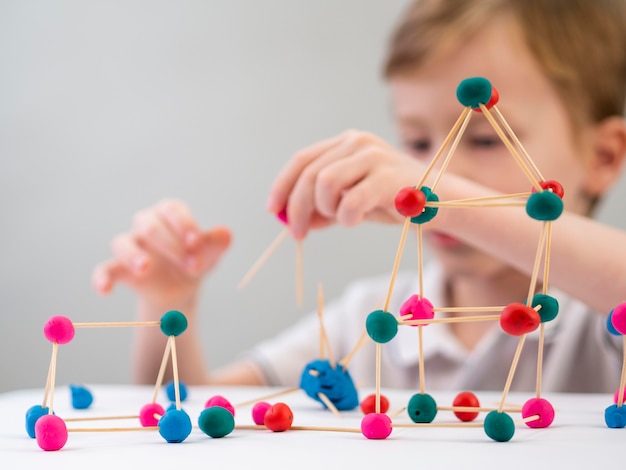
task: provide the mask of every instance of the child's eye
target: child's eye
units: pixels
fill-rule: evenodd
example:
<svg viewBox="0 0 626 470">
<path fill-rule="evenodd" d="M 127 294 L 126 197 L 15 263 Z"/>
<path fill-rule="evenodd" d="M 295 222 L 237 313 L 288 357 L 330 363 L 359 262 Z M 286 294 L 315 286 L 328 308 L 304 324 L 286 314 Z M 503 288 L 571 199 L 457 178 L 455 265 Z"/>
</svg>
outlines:
<svg viewBox="0 0 626 470">
<path fill-rule="evenodd" d="M 419 154 L 427 152 L 431 149 L 431 143 L 429 139 L 415 139 L 417 140 L 408 141 L 404 144 L 409 152 Z"/>
<path fill-rule="evenodd" d="M 475 136 L 469 136 L 468 141 L 469 144 L 474 147 L 488 148 L 492 148 L 503 144 L 499 137 L 494 135 L 492 136 L 485 135 L 483 136 L 477 135 Z"/>
</svg>

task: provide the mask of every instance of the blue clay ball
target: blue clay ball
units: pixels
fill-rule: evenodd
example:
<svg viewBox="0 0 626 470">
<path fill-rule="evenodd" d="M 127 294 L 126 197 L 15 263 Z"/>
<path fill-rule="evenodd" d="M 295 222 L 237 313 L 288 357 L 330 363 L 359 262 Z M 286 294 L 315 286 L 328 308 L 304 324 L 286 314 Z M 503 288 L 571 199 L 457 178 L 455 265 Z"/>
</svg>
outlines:
<svg viewBox="0 0 626 470">
<path fill-rule="evenodd" d="M 188 323 L 185 315 L 178 311 L 172 310 L 163 315 L 161 319 L 161 331 L 167 336 L 178 336 L 184 332 L 187 329 Z"/>
<path fill-rule="evenodd" d="M 28 409 L 25 415 L 25 419 L 26 431 L 30 438 L 35 438 L 35 425 L 37 420 L 41 417 L 49 413 L 49 408 L 45 406 L 45 408 L 40 405 L 34 405 Z"/>
<path fill-rule="evenodd" d="M 378 343 L 386 343 L 394 338 L 398 331 L 398 323 L 396 318 L 391 313 L 380 310 L 376 310 L 368 315 L 366 322 L 366 330 L 371 339 Z"/>
<path fill-rule="evenodd" d="M 626 406 L 619 407 L 615 404 L 605 409 L 605 422 L 609 428 L 622 428 L 626 427 Z"/>
<path fill-rule="evenodd" d="M 183 410 L 174 410 L 168 410 L 161 418 L 158 423 L 159 429 L 159 434 L 169 443 L 179 443 L 184 441 L 189 435 L 192 429 L 192 425 L 189 415 Z"/>
<path fill-rule="evenodd" d="M 407 406 L 407 412 L 411 420 L 416 423 L 431 423 L 434 419 L 437 413 L 437 406 L 435 401 L 431 395 L 427 394 L 416 394 L 411 397 Z"/>
<path fill-rule="evenodd" d="M 168 382 L 165 386 L 165 391 L 168 399 L 172 402 L 176 402 L 175 389 L 175 384 L 173 380 Z M 180 401 L 185 401 L 188 395 L 186 386 L 183 382 L 179 381 L 179 389 Z"/>
<path fill-rule="evenodd" d="M 220 406 L 211 406 L 202 411 L 198 419 L 199 428 L 207 435 L 214 438 L 220 438 L 229 434 L 234 430 L 235 422 L 232 413 L 225 408 Z"/>
<path fill-rule="evenodd" d="M 86 409 L 90 407 L 93 402 L 93 396 L 91 392 L 85 387 L 80 385 L 69 385 L 71 397 L 71 404 L 74 409 Z"/>
<path fill-rule="evenodd" d="M 459 102 L 464 106 L 468 106 L 472 108 L 479 108 L 481 104 L 485 105 L 490 101 L 492 94 L 492 86 L 489 80 L 482 77 L 473 77 L 461 81 L 457 88 L 456 95 Z"/>
<path fill-rule="evenodd" d="M 612 322 L 612 320 L 613 310 L 612 309 L 608 316 L 606 322 L 607 329 L 611 335 L 620 336 L 621 336 L 621 334 L 614 326 Z"/>
<path fill-rule="evenodd" d="M 329 399 L 338 410 L 352 410 L 358 407 L 360 403 L 357 390 L 349 373 L 342 365 L 338 364 L 333 368 L 329 361 L 324 359 L 318 359 L 308 363 L 305 367 L 301 375 L 300 384 L 300 388 L 310 397 L 326 406 L 318 394 L 322 393 Z"/>
<path fill-rule="evenodd" d="M 542 221 L 552 221 L 557 219 L 563 211 L 563 200 L 556 194 L 548 190 L 544 191 L 532 193 L 528 199 L 526 205 L 526 212 L 531 218 Z"/>
<path fill-rule="evenodd" d="M 532 306 L 534 309 L 537 305 L 541 305 L 541 307 L 538 311 L 539 316 L 542 323 L 548 322 L 553 320 L 557 317 L 559 310 L 559 304 L 557 299 L 551 296 L 544 294 L 535 294 L 532 301 Z"/>
<path fill-rule="evenodd" d="M 410 219 L 412 223 L 418 224 L 422 224 L 428 222 L 434 218 L 437 214 L 439 209 L 438 207 L 425 207 L 421 214 Z M 439 198 L 436 194 L 432 192 L 430 188 L 426 186 L 423 186 L 419 189 L 425 194 L 427 202 L 438 202 Z"/>
<path fill-rule="evenodd" d="M 488 413 L 484 421 L 484 429 L 487 436 L 496 441 L 501 442 L 509 441 L 513 436 L 515 432 L 515 424 L 512 418 L 508 414 L 495 410 Z"/>
</svg>

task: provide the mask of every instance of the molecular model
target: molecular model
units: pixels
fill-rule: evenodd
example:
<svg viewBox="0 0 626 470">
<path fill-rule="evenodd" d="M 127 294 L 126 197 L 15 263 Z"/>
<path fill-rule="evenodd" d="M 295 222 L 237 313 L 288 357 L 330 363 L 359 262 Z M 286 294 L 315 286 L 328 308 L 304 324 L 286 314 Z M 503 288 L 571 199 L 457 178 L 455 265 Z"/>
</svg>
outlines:
<svg viewBox="0 0 626 470">
<path fill-rule="evenodd" d="M 457 97 L 464 109 L 431 162 L 421 180 L 416 186 L 403 188 L 396 194 L 395 207 L 405 220 L 384 307 L 369 314 L 366 321 L 367 332 L 376 345 L 376 395 L 375 412 L 364 416 L 362 423 L 362 433 L 370 439 L 383 439 L 389 436 L 394 426 L 411 426 L 418 427 L 431 425 L 437 413 L 438 407 L 433 397 L 425 392 L 422 346 L 422 329 L 427 325 L 446 322 L 499 321 L 502 329 L 508 334 L 520 337 L 498 408 L 489 411 L 481 425 L 488 436 L 497 442 L 509 441 L 514 434 L 516 423 L 505 410 L 505 403 L 525 341 L 526 335 L 539 328 L 539 345 L 537 370 L 536 397 L 529 400 L 521 407 L 522 420 L 528 427 L 539 428 L 550 426 L 554 418 L 554 407 L 541 396 L 541 371 L 545 322 L 553 320 L 558 314 L 558 300 L 547 295 L 551 233 L 551 225 L 563 212 L 563 188 L 557 181 L 546 181 L 496 106 L 500 95 L 486 78 L 477 77 L 463 80 L 457 88 Z M 435 307 L 424 295 L 422 277 L 422 225 L 433 219 L 441 208 L 470 207 L 481 207 L 524 206 L 529 217 L 541 222 L 541 231 L 527 298 L 504 306 L 456 308 Z M 487 119 L 520 168 L 528 178 L 531 189 L 525 193 L 467 199 L 455 201 L 440 201 L 436 193 L 437 187 L 471 118 L 475 114 L 480 113 Z M 381 345 L 392 340 L 397 333 L 399 326 L 417 327 L 419 331 L 420 391 L 411 397 L 406 409 L 413 423 L 395 425 L 389 416 L 380 412 L 380 383 Z M 411 224 L 417 225 L 419 266 L 419 293 L 405 301 L 397 317 L 388 311 L 393 286 L 408 231 Z M 452 409 L 463 422 L 456 425 L 477 426 L 471 422 L 479 410 L 477 398 L 469 391 L 458 395 Z M 482 315 L 434 318 L 436 312 L 497 312 L 493 314 Z M 447 148 L 447 154 L 440 166 L 440 170 L 431 188 L 423 185 L 442 157 Z M 536 294 L 538 273 L 543 263 L 543 291 Z"/>
<path fill-rule="evenodd" d="M 626 392 L 626 303 L 621 303 L 610 312 L 607 318 L 607 329 L 613 335 L 622 337 L 623 362 L 619 386 L 614 395 L 614 404 L 605 409 L 605 422 L 609 428 L 622 428 L 626 427 L 626 407 L 623 406 Z"/>
</svg>

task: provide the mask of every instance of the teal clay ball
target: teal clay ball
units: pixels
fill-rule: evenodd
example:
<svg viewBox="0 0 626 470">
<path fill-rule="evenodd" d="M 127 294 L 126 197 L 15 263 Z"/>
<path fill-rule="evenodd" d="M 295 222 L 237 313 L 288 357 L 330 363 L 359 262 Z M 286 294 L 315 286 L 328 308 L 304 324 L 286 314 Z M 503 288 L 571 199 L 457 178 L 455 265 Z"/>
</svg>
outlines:
<svg viewBox="0 0 626 470">
<path fill-rule="evenodd" d="M 187 329 L 188 323 L 185 315 L 178 311 L 172 310 L 163 315 L 161 319 L 161 331 L 167 336 L 178 336 L 184 332 Z"/>
<path fill-rule="evenodd" d="M 540 321 L 543 323 L 551 321 L 555 319 L 558 314 L 559 310 L 559 304 L 556 298 L 545 294 L 535 294 L 532 301 L 532 306 L 534 309 L 537 305 L 541 305 L 541 308 L 537 311 L 540 317 Z"/>
<path fill-rule="evenodd" d="M 229 434 L 234 430 L 235 424 L 233 414 L 225 408 L 220 406 L 211 406 L 202 411 L 198 419 L 199 428 L 207 435 L 214 438 L 220 438 Z"/>
<path fill-rule="evenodd" d="M 550 191 L 534 192 L 529 198 L 526 205 L 526 212 L 531 218 L 542 221 L 552 221 L 557 219 L 563 211 L 563 201 L 558 195 Z"/>
<path fill-rule="evenodd" d="M 487 436 L 496 441 L 501 442 L 507 442 L 513 437 L 515 430 L 515 424 L 512 418 L 508 414 L 494 410 L 487 414 L 484 421 L 484 429 Z"/>
<path fill-rule="evenodd" d="M 481 77 L 474 77 L 463 80 L 458 86 L 456 94 L 459 102 L 464 106 L 468 106 L 472 108 L 479 108 L 481 104 L 485 105 L 490 101 L 492 94 L 492 86 L 488 79 Z"/>
<path fill-rule="evenodd" d="M 391 313 L 380 310 L 376 310 L 368 315 L 366 322 L 366 330 L 371 339 L 378 343 L 386 343 L 394 338 L 398 331 L 398 323 L 396 318 Z"/>
<path fill-rule="evenodd" d="M 422 224 L 427 222 L 433 219 L 437 215 L 438 211 L 438 207 L 425 207 L 422 213 L 419 215 L 411 218 L 411 222 L 417 224 Z M 426 186 L 423 186 L 419 189 L 426 195 L 426 202 L 438 202 L 439 198 L 436 194 L 432 192 L 430 188 Z"/>
<path fill-rule="evenodd" d="M 435 401 L 430 394 L 416 394 L 411 397 L 407 406 L 407 412 L 411 420 L 415 423 L 431 423 L 434 419 L 437 413 L 437 406 Z"/>
</svg>

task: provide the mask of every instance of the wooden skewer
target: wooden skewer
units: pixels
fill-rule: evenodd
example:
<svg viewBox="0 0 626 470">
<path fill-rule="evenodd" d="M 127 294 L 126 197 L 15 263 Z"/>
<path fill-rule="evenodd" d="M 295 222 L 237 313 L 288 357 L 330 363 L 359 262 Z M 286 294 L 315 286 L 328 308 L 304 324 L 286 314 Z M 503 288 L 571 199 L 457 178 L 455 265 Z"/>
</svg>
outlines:
<svg viewBox="0 0 626 470">
<path fill-rule="evenodd" d="M 49 389 L 48 391 L 50 399 L 49 403 L 49 409 L 48 413 L 53 415 L 54 411 L 54 392 L 56 380 L 56 369 L 58 350 L 58 344 L 55 340 L 53 343 L 53 348 L 51 366 L 50 372 L 51 370 L 49 385 Z"/>
<path fill-rule="evenodd" d="M 324 393 L 320 392 L 317 394 L 320 399 L 334 415 L 340 418 L 341 418 L 341 415 L 339 411 L 329 398 Z"/>
<path fill-rule="evenodd" d="M 43 401 L 42 404 L 42 408 L 46 408 L 50 392 L 52 377 L 53 368 L 56 361 L 56 354 L 54 344 L 53 346 L 48 371 L 44 393 Z"/>
<path fill-rule="evenodd" d="M 542 380 L 542 370 L 543 358 L 545 335 L 545 323 L 541 322 L 539 326 L 539 341 L 538 346 L 537 365 L 536 388 L 536 398 L 541 398 Z"/>
<path fill-rule="evenodd" d="M 288 430 L 301 431 L 320 431 L 341 432 L 362 433 L 361 429 L 355 428 L 334 427 L 316 426 L 291 426 Z M 267 430 L 268 428 L 263 425 L 236 425 L 234 429 L 241 430 Z"/>
<path fill-rule="evenodd" d="M 466 412 L 488 412 L 496 410 L 498 408 L 492 407 L 475 407 L 453 406 L 437 406 L 437 410 L 441 411 Z M 504 412 L 521 412 L 521 407 L 513 407 L 515 406 L 508 407 L 504 406 L 502 410 Z M 402 407 L 393 413 L 389 415 L 390 418 L 394 418 L 406 411 L 406 407 Z"/>
<path fill-rule="evenodd" d="M 418 331 L 419 353 L 419 373 L 420 393 L 423 394 L 425 393 L 425 364 L 423 350 L 423 325 L 418 325 Z"/>
<path fill-rule="evenodd" d="M 138 415 L 123 415 L 121 416 L 115 416 L 93 417 L 80 417 L 62 418 L 67 422 L 95 421 L 112 420 L 136 419 L 140 419 Z"/>
<path fill-rule="evenodd" d="M 136 322 L 95 322 L 73 323 L 71 324 L 76 328 L 92 328 L 115 327 L 135 327 L 156 326 L 160 326 L 162 321 L 138 321 Z"/>
<path fill-rule="evenodd" d="M 297 239 L 296 248 L 296 290 L 297 306 L 301 307 L 303 303 L 303 264 L 302 241 Z"/>
<path fill-rule="evenodd" d="M 238 285 L 238 289 L 243 289 L 247 284 L 260 269 L 273 253 L 289 234 L 289 230 L 285 227 L 279 234 L 276 238 L 262 254 L 256 262 L 252 266 L 246 274 L 242 279 Z"/>
<path fill-rule="evenodd" d="M 523 424 L 541 419 L 541 416 L 537 414 L 538 415 L 533 415 L 523 418 L 519 420 L 514 421 L 516 425 L 517 424 Z"/>
<path fill-rule="evenodd" d="M 380 414 L 381 406 L 381 363 L 382 347 L 380 343 L 376 343 L 376 357 L 375 380 L 376 384 L 375 393 L 375 412 Z"/>
<path fill-rule="evenodd" d="M 390 427 L 407 428 L 436 427 L 482 427 L 485 425 L 480 422 L 451 422 L 449 423 L 390 423 Z"/>
<path fill-rule="evenodd" d="M 534 265 L 531 277 L 527 299 L 527 305 L 531 306 L 534 292 L 535 292 L 539 269 L 540 267 L 541 255 L 544 251 L 545 244 L 548 224 L 544 223 L 540 235 L 537 250 L 535 258 Z"/>
<path fill-rule="evenodd" d="M 433 184 L 431 189 L 434 193 L 438 185 L 449 164 L 454 153 L 455 152 L 469 122 L 473 114 L 471 112 L 466 114 L 463 120 L 459 130 L 454 139 L 451 145 L 447 155 Z"/>
<path fill-rule="evenodd" d="M 418 224 L 417 235 L 417 244 L 418 266 L 418 270 L 419 294 L 420 298 L 424 298 L 424 294 L 423 265 L 423 229 L 422 224 Z"/>
<path fill-rule="evenodd" d="M 621 374 L 621 378 L 619 387 L 618 396 L 617 406 L 622 407 L 624 403 L 624 389 L 626 386 L 626 335 L 622 335 L 623 341 L 623 355 L 624 355 Z"/>
<path fill-rule="evenodd" d="M 152 431 L 159 430 L 159 426 L 147 426 L 145 427 L 123 427 L 101 428 L 68 428 L 67 431 L 70 432 L 113 432 L 136 431 Z"/>
<path fill-rule="evenodd" d="M 158 374 L 155 384 L 155 388 L 153 396 L 152 403 L 156 403 L 159 391 L 161 387 L 165 370 L 166 365 L 170 355 L 171 343 L 168 338 L 168 340 L 166 343 L 164 352 L 162 360 Z"/>
<path fill-rule="evenodd" d="M 469 208 L 467 207 L 476 208 L 499 207 L 523 207 L 527 204 L 523 201 L 505 202 L 494 202 L 490 203 L 486 202 L 482 203 L 478 202 L 474 203 L 461 203 L 449 201 L 443 201 L 441 202 L 427 202 L 424 207 L 442 207 L 455 208 L 453 207 L 462 208 Z"/>
<path fill-rule="evenodd" d="M 436 312 L 447 312 L 451 313 L 462 312 L 473 312 L 482 311 L 486 312 L 491 311 L 502 311 L 506 306 L 492 306 L 490 307 L 452 307 L 434 308 L 433 311 Z"/>
<path fill-rule="evenodd" d="M 261 401 L 265 401 L 271 399 L 287 394 L 295 392 L 302 389 L 299 387 L 290 388 L 280 391 L 276 392 L 260 397 L 250 400 L 242 402 L 234 406 L 236 408 L 245 406 L 256 403 Z"/>
<path fill-rule="evenodd" d="M 320 358 L 324 359 L 326 350 L 328 352 L 329 362 L 332 368 L 335 369 L 336 367 L 334 358 L 331 347 L 325 328 L 323 318 L 323 307 L 324 303 L 323 292 L 321 284 L 318 287 L 318 316 L 320 332 Z"/>
<path fill-rule="evenodd" d="M 366 344 L 366 340 L 368 336 L 366 329 L 363 329 L 359 338 L 354 348 L 344 358 L 339 361 L 339 364 L 346 370 L 349 364 L 352 359 L 361 348 Z"/>
<path fill-rule="evenodd" d="M 392 272 L 385 302 L 384 307 L 384 311 L 388 311 L 392 293 L 400 262 L 405 243 L 406 243 L 406 238 L 411 221 L 410 217 L 406 217 L 404 223 L 400 241 L 399 245 L 397 249 L 396 255 Z"/>
<path fill-rule="evenodd" d="M 181 410 L 180 384 L 179 380 L 178 367 L 176 347 L 175 336 L 171 335 L 169 338 L 169 342 L 171 343 L 171 350 L 172 364 L 174 385 L 176 410 Z"/>
<path fill-rule="evenodd" d="M 500 315 L 481 315 L 477 316 L 453 317 L 449 317 L 434 319 L 427 319 L 409 320 L 399 321 L 398 323 L 401 325 L 411 325 L 415 326 L 432 324 L 437 323 L 457 323 L 479 321 L 491 321 L 500 319 Z"/>
<path fill-rule="evenodd" d="M 520 338 L 512 363 L 503 392 L 501 400 L 497 411 L 502 412 L 506 398 L 510 389 L 516 368 L 522 351 L 526 336 L 524 333 Z"/>
<path fill-rule="evenodd" d="M 483 202 L 513 199 L 519 199 L 528 197 L 533 193 L 529 192 L 522 192 L 520 193 L 502 194 L 461 199 L 445 201 L 451 203 L 460 203 Z M 428 204 L 434 204 L 434 201 L 429 201 Z"/>
</svg>

